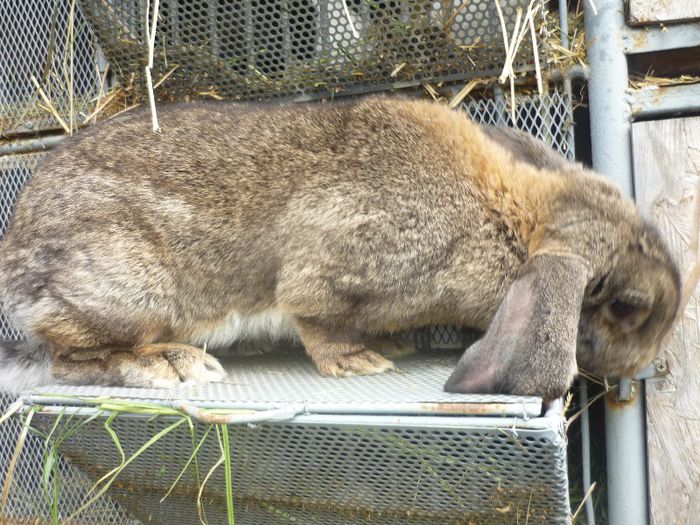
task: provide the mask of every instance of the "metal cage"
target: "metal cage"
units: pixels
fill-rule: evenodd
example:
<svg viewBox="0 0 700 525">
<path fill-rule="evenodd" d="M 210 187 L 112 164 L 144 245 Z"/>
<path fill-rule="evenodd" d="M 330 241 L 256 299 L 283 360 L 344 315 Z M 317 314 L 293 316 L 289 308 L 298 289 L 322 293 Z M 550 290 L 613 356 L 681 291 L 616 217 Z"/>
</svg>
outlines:
<svg viewBox="0 0 700 525">
<path fill-rule="evenodd" d="M 21 396 L 25 418 L 38 406 L 27 436 L 16 417 L 0 426 L 0 470 L 7 492 L 0 523 L 51 522 L 53 489 L 59 487 L 60 498 L 53 507 L 54 515 L 63 520 L 83 506 L 96 480 L 119 464 L 119 446 L 105 427 L 107 414 L 94 407 L 98 396 L 125 398 L 169 406 L 176 400 L 200 406 L 273 410 L 297 407 L 289 420 L 229 427 L 236 520 L 242 524 L 493 523 L 567 524 L 569 520 L 565 436 L 560 406 L 542 416 L 539 399 L 501 396 L 458 396 L 442 394 L 441 385 L 472 335 L 454 327 L 432 327 L 413 335 L 423 352 L 400 363 L 401 374 L 343 380 L 321 379 L 298 351 L 238 358 L 227 363 L 232 373 L 227 384 L 169 390 L 47 387 Z M 154 78 L 172 73 L 157 91 L 161 99 L 218 95 L 234 98 L 308 98 L 494 74 L 502 67 L 503 41 L 493 1 L 274 0 L 161 0 Z M 145 62 L 144 26 L 147 13 L 146 0 L 9 0 L 0 3 L 0 53 L 12 59 L 0 62 L 0 135 L 23 136 L 26 132 L 60 128 L 56 115 L 82 123 L 89 115 L 105 79 L 94 38 L 123 82 L 141 75 Z M 160 501 L 186 465 L 193 444 L 203 440 L 197 459 L 200 473 L 206 473 L 222 455 L 214 432 L 204 423 L 171 431 L 124 470 L 109 492 L 75 516 L 80 524 L 199 523 L 200 515 L 194 502 L 202 480 L 190 466 L 165 502 Z M 544 140 L 573 160 L 572 104 L 568 95 L 555 91 L 543 96 L 519 96 L 513 122 L 502 94 L 487 100 L 467 100 L 459 107 L 478 122 L 519 126 Z M 16 197 L 45 152 L 0 156 L 0 237 L 7 228 Z M 127 457 L 174 420 L 123 415 L 110 423 Z M 225 523 L 224 471 L 215 470 L 202 493 L 208 523 Z M 526 0 L 503 0 L 505 23 L 512 29 L 517 8 L 527 8 Z M 0 339 L 23 337 L 0 310 Z M 516 71 L 531 69 L 532 50 L 526 43 L 516 59 Z M 31 78 L 33 75 L 55 111 L 50 111 Z M 0 404 L 7 408 L 14 398 L 4 395 Z"/>
<path fill-rule="evenodd" d="M 561 414 L 555 411 L 541 418 L 539 400 L 488 396 L 463 399 L 441 393 L 440 388 L 459 355 L 446 349 L 462 349 L 470 335 L 452 327 L 434 327 L 415 335 L 421 348 L 433 350 L 399 363 L 403 373 L 341 382 L 318 377 L 307 359 L 297 353 L 240 358 L 227 364 L 232 373 L 227 384 L 172 391 L 133 389 L 47 387 L 24 398 L 25 408 L 41 404 L 49 414 L 36 414 L 34 425 L 45 433 L 62 417 L 57 427 L 62 429 L 71 413 L 90 411 L 90 404 L 73 401 L 104 396 L 167 404 L 175 398 L 202 406 L 268 409 L 303 404 L 307 411 L 286 422 L 229 428 L 233 452 L 234 499 L 238 522 L 259 525 L 286 523 L 325 524 L 348 523 L 470 523 L 498 524 L 526 519 L 533 524 L 567 523 L 569 513 L 566 468 L 566 442 Z M 124 472 L 105 498 L 80 517 L 84 523 L 133 524 L 129 515 L 148 523 L 199 522 L 193 498 L 198 490 L 195 473 L 187 472 L 166 502 L 159 503 L 192 451 L 192 435 L 184 428 L 167 436 Z M 118 450 L 100 418 L 61 443 L 61 514 L 66 517 L 80 507 L 94 481 L 118 463 Z M 515 124 L 546 140 L 567 157 L 573 157 L 572 105 L 568 96 L 556 91 L 543 97 L 519 97 Z M 40 497 L 46 447 L 41 436 L 30 434 L 16 464 L 4 519 L 49 519 L 48 502 Z M 14 199 L 44 153 L 0 157 L 3 186 L 0 232 L 6 227 Z M 126 454 L 133 452 L 169 421 L 122 416 L 112 423 Z M 505 101 L 499 96 L 486 100 L 468 100 L 460 107 L 479 122 L 513 124 Z M 209 523 L 224 523 L 222 472 L 217 470 L 204 493 Z M 17 421 L 0 427 L 1 463 L 6 470 L 22 428 Z M 212 433 L 199 453 L 201 472 L 205 474 L 221 454 Z M 21 335 L 7 324 L 2 327 L 2 338 Z M 199 440 L 208 427 L 199 423 L 194 432 Z"/>
</svg>

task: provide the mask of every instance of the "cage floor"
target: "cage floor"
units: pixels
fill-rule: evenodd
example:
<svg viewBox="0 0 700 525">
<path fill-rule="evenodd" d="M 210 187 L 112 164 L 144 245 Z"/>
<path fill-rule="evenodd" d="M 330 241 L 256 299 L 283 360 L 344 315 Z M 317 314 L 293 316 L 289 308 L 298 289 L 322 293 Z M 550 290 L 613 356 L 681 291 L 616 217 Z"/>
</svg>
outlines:
<svg viewBox="0 0 700 525">
<path fill-rule="evenodd" d="M 223 361 L 229 376 L 223 383 L 173 389 L 151 389 L 48 386 L 23 394 L 25 408 L 43 406 L 34 416 L 33 426 L 59 436 L 61 456 L 91 484 L 119 467 L 121 452 L 127 457 L 140 451 L 138 459 L 125 468 L 101 505 L 122 509 L 144 524 L 197 523 L 204 507 L 209 524 L 227 523 L 226 491 L 223 471 L 214 467 L 221 462 L 222 447 L 210 423 L 198 421 L 169 430 L 179 417 L 123 413 L 112 420 L 109 412 L 92 406 L 98 398 L 116 398 L 170 405 L 183 401 L 203 407 L 273 410 L 301 403 L 305 410 L 283 421 L 227 426 L 231 444 L 232 494 L 237 523 L 249 525 L 275 525 L 292 522 L 323 525 L 373 523 L 385 525 L 416 523 L 501 525 L 505 523 L 569 524 L 569 511 L 566 469 L 566 442 L 560 404 L 541 416 L 541 399 L 526 397 L 446 394 L 441 387 L 459 359 L 461 351 L 427 350 L 396 361 L 398 371 L 372 376 L 337 379 L 321 377 L 302 349 L 292 347 L 258 355 L 229 357 Z M 69 488 L 61 480 L 67 510 L 84 503 L 84 487 Z M 203 493 L 203 507 L 198 506 L 202 475 L 214 472 Z M 83 418 L 79 432 L 68 432 L 76 414 L 95 417 Z M 192 453 L 197 455 L 199 474 L 187 465 Z M 149 447 L 154 436 L 167 432 Z M 172 486 L 177 488 L 162 502 Z"/>
<path fill-rule="evenodd" d="M 542 412 L 540 398 L 497 395 L 472 395 L 451 394 L 443 391 L 443 384 L 456 365 L 460 352 L 441 350 L 423 351 L 396 361 L 397 370 L 374 376 L 339 378 L 322 377 L 301 348 L 289 347 L 258 355 L 229 357 L 221 360 L 229 375 L 224 382 L 182 387 L 171 389 L 157 389 L 51 385 L 37 389 L 26 396 L 27 403 L 52 404 L 66 404 L 66 395 L 71 397 L 70 405 L 81 405 L 81 400 L 104 397 L 146 401 L 155 403 L 185 401 L 199 407 L 214 408 L 266 410 L 301 404 L 306 414 L 403 414 L 426 415 L 467 415 L 536 417 Z"/>
</svg>

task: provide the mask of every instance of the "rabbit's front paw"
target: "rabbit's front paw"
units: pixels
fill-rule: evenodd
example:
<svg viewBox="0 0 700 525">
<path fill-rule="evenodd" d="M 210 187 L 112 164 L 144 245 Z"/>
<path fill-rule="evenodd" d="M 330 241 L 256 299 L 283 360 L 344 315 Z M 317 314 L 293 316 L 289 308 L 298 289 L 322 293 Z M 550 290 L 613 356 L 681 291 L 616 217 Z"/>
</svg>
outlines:
<svg viewBox="0 0 700 525">
<path fill-rule="evenodd" d="M 363 375 L 370 375 L 379 374 L 396 368 L 393 362 L 370 350 L 363 350 L 349 355 L 339 355 L 334 358 L 324 359 L 317 363 L 320 373 L 326 376 L 337 377 L 349 377 Z"/>
</svg>

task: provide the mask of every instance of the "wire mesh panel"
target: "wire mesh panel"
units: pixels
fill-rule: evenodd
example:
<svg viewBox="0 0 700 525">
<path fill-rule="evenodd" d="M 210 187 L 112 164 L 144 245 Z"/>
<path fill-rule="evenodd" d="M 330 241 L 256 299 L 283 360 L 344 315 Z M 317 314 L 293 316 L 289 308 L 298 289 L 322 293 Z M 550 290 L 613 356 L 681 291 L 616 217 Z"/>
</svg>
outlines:
<svg viewBox="0 0 700 525">
<path fill-rule="evenodd" d="M 510 111 L 503 96 L 498 96 L 493 98 L 473 99 L 463 102 L 461 106 L 473 120 L 480 123 L 515 127 L 528 132 L 539 139 L 544 141 L 569 160 L 574 160 L 575 156 L 574 142 L 573 109 L 572 101 L 569 96 L 559 91 L 553 91 L 545 96 L 529 95 L 521 95 L 516 98 L 515 111 L 515 122 L 513 122 Z"/>
<path fill-rule="evenodd" d="M 462 523 L 494 524 L 521 523 L 554 525 L 568 523 L 569 514 L 566 469 L 566 445 L 561 418 L 541 418 L 541 428 L 518 428 L 518 421 L 505 419 L 489 428 L 479 424 L 479 418 L 410 418 L 395 420 L 364 415 L 361 419 L 343 415 L 305 423 L 303 417 L 293 423 L 228 427 L 236 524 L 257 525 L 296 523 L 327 525 L 373 523 L 389 524 Z M 111 494 L 145 524 L 198 523 L 197 495 L 204 486 L 200 500 L 208 523 L 226 523 L 226 486 L 223 466 L 211 470 L 222 455 L 220 429 L 197 423 L 192 430 L 184 422 L 154 443 L 123 471 Z M 102 418 L 96 420 L 63 442 L 62 453 L 96 480 L 120 463 L 116 441 L 105 431 Z M 110 424 L 127 458 L 155 435 L 172 425 L 177 419 L 151 419 L 120 415 Z M 180 473 L 184 473 L 167 498 L 163 499 Z M 43 425 L 49 427 L 54 420 L 48 419 Z M 205 485 L 202 480 L 212 471 Z"/>
<path fill-rule="evenodd" d="M 181 98 L 185 95 L 206 95 L 239 98 L 266 98 L 284 95 L 305 95 L 378 90 L 390 83 L 446 80 L 499 73 L 506 55 L 496 3 L 490 0 L 461 1 L 401 0 L 271 0 L 162 0 L 160 4 L 155 53 L 155 79 L 171 73 L 159 89 L 160 96 Z M 128 79 L 132 73 L 141 77 L 147 61 L 146 26 L 147 0 L 80 0 L 106 58 Z M 528 9 L 529 0 L 500 0 L 509 35 L 514 29 L 517 9 Z M 524 38 L 514 64 L 517 71 L 533 68 L 531 39 Z M 537 0 L 537 23 L 544 28 L 543 1 Z"/>
<path fill-rule="evenodd" d="M 76 124 L 83 120 L 91 99 L 95 95 L 99 81 L 92 35 L 75 0 L 1 0 L 0 5 L 0 101 L 0 136 L 14 133 L 61 127 L 54 114 L 58 114 L 69 127 L 72 119 Z M 46 100 L 41 98 L 32 76 L 44 92 Z"/>
<path fill-rule="evenodd" d="M 44 439 L 30 432 L 23 443 L 19 439 L 22 432 L 22 423 L 16 418 L 11 418 L 0 425 L 0 479 L 5 487 L 9 488 L 7 500 L 0 511 L 0 524 L 13 525 L 40 525 L 51 523 L 51 504 L 54 478 L 52 474 L 46 472 L 48 450 Z M 71 465 L 62 456 L 57 455 L 54 471 L 60 474 L 60 497 L 55 511 L 61 522 L 78 509 L 85 501 L 92 482 L 86 475 Z M 80 513 L 74 523 L 82 525 L 139 525 L 136 521 L 130 519 L 124 510 L 107 497 L 103 497 Z M 14 398 L 0 391 L 0 414 L 4 414 Z"/>
<path fill-rule="evenodd" d="M 0 157 L 0 243 L 9 225 L 15 201 L 22 188 L 29 178 L 33 170 L 44 155 L 42 152 L 24 155 L 14 155 Z M 21 331 L 13 325 L 5 313 L 0 302 L 0 340 L 15 340 L 22 339 L 23 335 Z"/>
</svg>

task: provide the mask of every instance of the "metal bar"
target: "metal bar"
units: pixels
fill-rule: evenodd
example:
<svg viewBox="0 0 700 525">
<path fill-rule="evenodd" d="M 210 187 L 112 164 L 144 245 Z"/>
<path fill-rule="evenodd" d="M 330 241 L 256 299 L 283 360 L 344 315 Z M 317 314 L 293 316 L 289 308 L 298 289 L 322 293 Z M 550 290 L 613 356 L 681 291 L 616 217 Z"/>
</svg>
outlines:
<svg viewBox="0 0 700 525">
<path fill-rule="evenodd" d="M 567 50 L 569 46 L 568 29 L 568 0 L 560 0 L 559 5 L 560 32 L 560 42 L 562 46 Z"/>
<path fill-rule="evenodd" d="M 65 135 L 62 134 L 58 135 L 49 135 L 36 138 L 16 140 L 8 142 L 0 142 L 0 156 L 41 151 L 50 149 L 58 145 L 65 139 Z"/>
<path fill-rule="evenodd" d="M 286 423 L 331 426 L 372 426 L 396 428 L 404 428 L 457 429 L 466 431 L 470 429 L 491 429 L 516 433 L 521 430 L 546 432 L 559 437 L 555 439 L 564 439 L 564 419 L 559 404 L 554 410 L 550 410 L 542 417 L 527 419 L 515 417 L 417 416 L 377 415 L 360 414 L 350 415 L 316 414 L 301 414 L 283 422 Z M 97 415 L 107 418 L 112 412 L 93 407 L 48 405 L 42 407 L 36 414 L 43 415 L 73 415 L 83 417 Z M 148 420 L 152 419 L 152 415 L 140 413 L 132 414 L 120 412 L 121 417 L 139 418 Z M 28 411 L 34 406 L 25 402 L 22 411 Z M 178 416 L 162 415 L 164 419 Z M 275 423 L 275 421 L 266 421 L 265 423 Z"/>
<path fill-rule="evenodd" d="M 675 49 L 700 46 L 700 23 L 665 26 L 661 27 L 653 26 L 642 28 L 635 28 L 625 27 L 622 32 L 624 52 L 628 54 L 644 53 L 670 50 Z"/>
<path fill-rule="evenodd" d="M 569 40 L 568 33 L 569 29 L 568 22 L 568 0 L 559 0 L 560 32 L 560 44 L 565 49 L 569 49 Z M 571 104 L 573 104 L 572 79 L 568 71 L 563 80 L 565 94 L 568 98 Z M 575 142 L 572 140 L 567 141 L 574 159 L 575 157 Z M 566 122 L 567 130 L 567 135 L 573 134 L 573 122 Z"/>
<path fill-rule="evenodd" d="M 509 403 L 471 403 L 462 401 L 451 403 L 341 403 L 335 402 L 327 403 L 310 400 L 305 403 L 305 410 L 314 414 L 353 414 L 430 415 L 461 416 L 476 417 L 518 417 L 524 419 L 531 419 L 541 412 L 541 401 L 537 398 L 530 398 L 521 402 Z M 199 409 L 262 410 L 277 409 L 295 405 L 296 403 L 278 403 L 242 401 L 203 401 L 187 400 L 188 404 Z M 45 394 L 25 394 L 22 396 L 26 405 L 76 406 L 81 405 L 90 406 L 91 402 L 89 396 L 82 399 Z M 172 408 L 173 400 L 158 400 L 136 399 L 137 402 Z M 100 400 L 94 399 L 95 404 L 99 404 Z"/>
<path fill-rule="evenodd" d="M 632 402 L 619 403 L 608 398 L 605 409 L 608 504 L 609 514 L 609 523 L 616 525 L 647 525 L 648 519 L 645 413 L 643 399 L 644 395 L 643 382 L 639 382 L 634 386 Z"/>
<path fill-rule="evenodd" d="M 584 2 L 584 12 L 588 57 L 590 64 L 589 93 L 589 102 L 591 125 L 591 142 L 594 168 L 601 173 L 609 177 L 618 184 L 626 195 L 633 196 L 629 109 L 627 103 L 628 72 L 626 59 L 623 49 L 621 29 L 624 25 L 624 8 L 621 0 L 596 0 L 597 16 L 590 2 Z"/>
<path fill-rule="evenodd" d="M 587 44 L 587 55 L 590 63 L 589 102 L 591 121 L 591 141 L 594 167 L 617 183 L 626 195 L 633 196 L 632 155 L 630 136 L 631 123 L 628 102 L 628 73 L 623 32 L 625 25 L 623 0 L 595 0 L 595 8 L 591 2 L 584 2 L 584 16 Z M 641 396 L 637 395 L 632 401 L 620 403 L 608 397 L 606 405 L 606 444 L 609 523 L 616 525 L 648 525 L 647 481 L 645 449 L 645 418 Z"/>
<path fill-rule="evenodd" d="M 584 378 L 580 376 L 579 381 L 580 404 L 583 408 L 581 415 L 582 464 L 583 495 L 587 495 L 591 485 L 590 445 L 590 429 L 588 407 L 588 381 Z M 590 496 L 585 503 L 587 525 L 595 525 L 595 515 L 593 505 L 593 501 Z"/>
<path fill-rule="evenodd" d="M 700 84 L 686 84 L 665 87 L 657 86 L 651 86 L 635 90 L 630 93 L 631 111 L 632 116 L 636 118 L 643 117 L 652 117 L 656 118 L 700 111 Z"/>
</svg>

